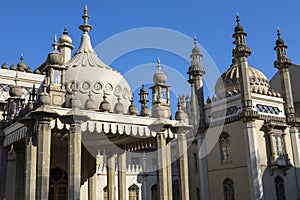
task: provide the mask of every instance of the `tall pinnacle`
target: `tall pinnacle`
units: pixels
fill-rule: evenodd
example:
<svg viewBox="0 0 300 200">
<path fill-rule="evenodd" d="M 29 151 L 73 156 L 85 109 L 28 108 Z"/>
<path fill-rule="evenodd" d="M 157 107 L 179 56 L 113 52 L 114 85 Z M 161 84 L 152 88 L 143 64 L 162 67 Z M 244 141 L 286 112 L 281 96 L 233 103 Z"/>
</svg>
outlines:
<svg viewBox="0 0 300 200">
<path fill-rule="evenodd" d="M 55 33 L 53 43 L 52 45 L 54 52 L 57 52 L 58 45 L 57 44 L 57 37 Z"/>
<path fill-rule="evenodd" d="M 160 73 L 161 70 L 161 65 L 160 58 L 158 56 L 157 63 L 157 68 Z"/>
<path fill-rule="evenodd" d="M 88 20 L 89 18 L 87 5 L 85 3 L 84 10 L 84 15 L 82 17 L 84 21 L 84 24 L 79 26 L 79 29 L 83 31 L 84 34 L 85 32 L 85 34 L 89 32 L 91 29 L 92 31 L 92 26 L 88 24 Z"/>
</svg>

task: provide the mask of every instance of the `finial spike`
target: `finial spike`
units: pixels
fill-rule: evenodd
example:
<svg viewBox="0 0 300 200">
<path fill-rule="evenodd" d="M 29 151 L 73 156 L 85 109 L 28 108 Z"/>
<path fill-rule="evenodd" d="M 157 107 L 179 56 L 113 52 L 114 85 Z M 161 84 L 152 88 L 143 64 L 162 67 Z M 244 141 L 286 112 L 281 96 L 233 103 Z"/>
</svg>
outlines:
<svg viewBox="0 0 300 200">
<path fill-rule="evenodd" d="M 281 36 L 281 32 L 279 26 L 277 29 L 277 34 L 279 40 Z"/>
<path fill-rule="evenodd" d="M 158 56 L 157 63 L 157 68 L 159 72 L 161 69 L 161 62 L 159 57 Z"/>
<path fill-rule="evenodd" d="M 57 44 L 57 37 L 55 33 L 53 43 L 52 45 L 54 52 L 57 52 L 58 45 Z"/>
<path fill-rule="evenodd" d="M 24 56 L 22 51 L 20 58 L 20 61 L 23 61 L 24 60 Z"/>
<path fill-rule="evenodd" d="M 238 11 L 236 14 L 236 21 L 239 26 L 240 24 L 240 17 Z"/>
<path fill-rule="evenodd" d="M 68 35 L 68 32 L 66 26 L 64 26 L 64 30 L 63 33 L 64 35 Z"/>
</svg>

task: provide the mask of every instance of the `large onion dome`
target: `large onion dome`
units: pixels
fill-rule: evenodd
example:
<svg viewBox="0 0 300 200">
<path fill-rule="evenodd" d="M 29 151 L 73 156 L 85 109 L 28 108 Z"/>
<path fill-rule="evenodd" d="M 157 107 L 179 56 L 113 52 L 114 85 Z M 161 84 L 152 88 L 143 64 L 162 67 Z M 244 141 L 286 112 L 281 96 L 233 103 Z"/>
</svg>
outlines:
<svg viewBox="0 0 300 200">
<path fill-rule="evenodd" d="M 215 87 L 215 92 L 218 97 L 222 97 L 229 96 L 236 93 L 241 90 L 240 89 L 240 84 L 239 80 L 240 76 L 237 64 L 233 64 L 226 72 L 222 74 L 220 78 L 217 81 Z M 263 94 L 269 91 L 270 85 L 267 78 L 262 72 L 255 68 L 251 66 L 248 67 L 249 73 L 248 71 L 249 77 L 250 87 L 252 92 L 259 93 Z"/>
</svg>

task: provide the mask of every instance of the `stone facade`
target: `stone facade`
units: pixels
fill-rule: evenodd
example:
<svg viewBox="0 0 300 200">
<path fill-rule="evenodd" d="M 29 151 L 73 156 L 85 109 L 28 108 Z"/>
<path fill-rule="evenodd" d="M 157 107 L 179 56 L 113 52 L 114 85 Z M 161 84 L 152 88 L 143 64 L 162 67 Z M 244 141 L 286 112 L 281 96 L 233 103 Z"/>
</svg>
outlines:
<svg viewBox="0 0 300 200">
<path fill-rule="evenodd" d="M 246 42 L 246 34 L 238 16 L 234 34 L 233 64 L 218 80 L 215 87 L 216 96 L 204 100 L 203 79 L 207 70 L 201 63 L 202 56 L 195 37 L 191 58 L 191 65 L 188 69 L 188 81 L 191 86 L 191 97 L 180 96 L 174 120 L 170 119 L 171 107 L 169 87 L 159 59 L 157 63 L 158 70 L 153 76 L 151 111 L 148 105 L 148 91 L 143 85 L 139 93 L 141 106 L 140 113 L 134 103 L 130 86 L 120 73 L 103 63 L 96 54 L 91 44 L 90 32 L 92 27 L 88 22 L 88 11 L 86 6 L 83 17 L 84 23 L 79 27 L 82 32 L 81 43 L 74 55 L 72 41 L 65 29 L 58 41 L 54 39 L 54 50 L 48 54 L 47 58 L 33 73 L 25 64 L 22 57 L 17 67 L 3 64 L 0 70 L 0 107 L 1 121 L 0 144 L 0 199 L 42 199 L 139 200 L 153 200 L 226 199 L 300 199 L 300 168 L 299 123 L 299 100 L 295 76 L 288 71 L 299 71 L 296 66 L 287 58 L 286 47 L 279 30 L 275 48 L 277 56 L 274 67 L 280 72 L 269 82 L 263 73 L 247 64 L 251 51 Z"/>
</svg>

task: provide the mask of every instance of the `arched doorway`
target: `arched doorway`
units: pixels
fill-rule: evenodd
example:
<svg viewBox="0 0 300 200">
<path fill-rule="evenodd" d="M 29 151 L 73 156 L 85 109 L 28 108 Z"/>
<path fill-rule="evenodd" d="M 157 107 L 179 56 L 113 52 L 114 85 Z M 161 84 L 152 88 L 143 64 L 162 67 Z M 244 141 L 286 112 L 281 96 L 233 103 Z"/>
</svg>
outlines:
<svg viewBox="0 0 300 200">
<path fill-rule="evenodd" d="M 67 174 L 63 169 L 56 167 L 51 170 L 50 177 L 49 199 L 50 200 L 67 200 L 68 198 L 68 178 Z"/>
</svg>

